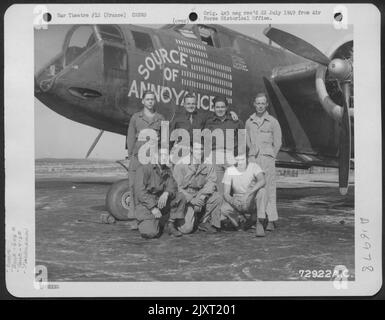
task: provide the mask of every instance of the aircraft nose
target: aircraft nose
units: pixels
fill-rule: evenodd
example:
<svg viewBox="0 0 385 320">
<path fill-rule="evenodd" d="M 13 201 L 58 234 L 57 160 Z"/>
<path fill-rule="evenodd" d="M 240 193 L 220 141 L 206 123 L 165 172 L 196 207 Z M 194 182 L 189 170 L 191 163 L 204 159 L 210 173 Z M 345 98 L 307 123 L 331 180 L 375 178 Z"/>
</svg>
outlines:
<svg viewBox="0 0 385 320">
<path fill-rule="evenodd" d="M 36 73 L 34 79 L 34 89 L 35 93 L 40 93 L 49 91 L 52 87 L 55 80 L 55 76 L 48 72 L 47 73 L 47 68 L 43 68 Z"/>
<path fill-rule="evenodd" d="M 54 58 L 35 73 L 35 78 L 34 76 L 35 84 L 35 93 L 42 93 L 50 91 L 54 85 L 55 81 L 59 74 L 63 69 L 63 53 L 61 53 Z"/>
<path fill-rule="evenodd" d="M 51 78 L 49 79 L 45 79 L 41 81 L 40 80 L 39 86 L 39 90 L 43 91 L 41 92 L 46 92 L 50 90 L 53 86 L 55 79 L 56 78 Z"/>
<path fill-rule="evenodd" d="M 50 66 L 40 70 L 35 76 L 35 92 L 45 92 L 49 91 L 52 87 L 55 81 L 56 75 L 54 71 L 52 70 L 52 66 Z"/>
</svg>

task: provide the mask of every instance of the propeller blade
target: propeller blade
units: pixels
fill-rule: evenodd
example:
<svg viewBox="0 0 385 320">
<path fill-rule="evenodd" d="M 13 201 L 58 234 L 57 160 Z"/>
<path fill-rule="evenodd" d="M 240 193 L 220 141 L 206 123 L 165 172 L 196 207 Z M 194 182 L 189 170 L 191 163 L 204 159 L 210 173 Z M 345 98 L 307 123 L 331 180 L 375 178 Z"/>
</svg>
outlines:
<svg viewBox="0 0 385 320">
<path fill-rule="evenodd" d="M 349 82 L 342 83 L 343 97 L 343 112 L 341 122 L 340 140 L 339 151 L 339 189 L 341 195 L 346 195 L 348 190 L 349 176 L 350 167 L 351 145 L 351 126 L 349 113 L 350 97 L 350 87 Z"/>
<path fill-rule="evenodd" d="M 306 41 L 291 34 L 275 28 L 269 27 L 264 30 L 265 36 L 279 45 L 284 48 L 302 57 L 321 64 L 322 65 L 328 66 L 330 62 L 329 58 L 315 47 Z"/>
<path fill-rule="evenodd" d="M 101 137 L 104 132 L 104 130 L 100 130 L 100 131 L 92 144 L 87 153 L 85 158 L 87 159 L 93 150 L 100 139 Z"/>
</svg>

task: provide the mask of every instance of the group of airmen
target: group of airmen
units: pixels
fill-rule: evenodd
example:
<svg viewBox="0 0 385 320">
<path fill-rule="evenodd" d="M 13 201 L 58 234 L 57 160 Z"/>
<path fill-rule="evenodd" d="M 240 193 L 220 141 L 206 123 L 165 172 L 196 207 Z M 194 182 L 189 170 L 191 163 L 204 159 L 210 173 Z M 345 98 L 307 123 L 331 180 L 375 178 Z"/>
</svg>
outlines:
<svg viewBox="0 0 385 320">
<path fill-rule="evenodd" d="M 276 229 L 278 217 L 276 202 L 276 183 L 275 160 L 281 145 L 281 130 L 278 121 L 267 112 L 268 100 L 265 93 L 258 93 L 253 100 L 255 111 L 244 124 L 230 108 L 225 97 L 218 96 L 214 100 L 214 112 L 197 109 L 196 95 L 188 94 L 183 99 L 183 111 L 175 115 L 169 123 L 170 132 L 176 129 L 186 129 L 192 137 L 195 129 L 224 130 L 233 129 L 235 133 L 233 148 L 226 148 L 227 144 L 222 145 L 212 144 L 212 162 L 204 161 L 203 143 L 195 141 L 189 145 L 188 161 L 180 161 L 173 164 L 163 160 L 173 153 L 167 149 L 160 147 L 155 162 L 142 164 L 138 155 L 145 142 L 138 138 L 141 131 L 145 129 L 152 129 L 160 136 L 161 127 L 164 117 L 156 111 L 156 98 L 153 91 L 144 91 L 142 98 L 143 109 L 132 116 L 128 127 L 127 142 L 129 165 L 129 181 L 131 194 L 130 211 L 137 222 L 137 226 L 142 237 L 148 239 L 159 237 L 164 232 L 168 232 L 171 236 L 178 237 L 198 231 L 209 233 L 219 232 L 224 227 L 236 230 L 250 230 L 258 237 L 264 237 L 267 231 L 271 232 Z M 246 148 L 238 148 L 236 134 L 240 129 L 244 129 Z M 217 161 L 213 155 L 225 155 L 222 159 L 233 159 L 233 161 Z M 233 157 L 228 158 L 229 152 Z"/>
</svg>

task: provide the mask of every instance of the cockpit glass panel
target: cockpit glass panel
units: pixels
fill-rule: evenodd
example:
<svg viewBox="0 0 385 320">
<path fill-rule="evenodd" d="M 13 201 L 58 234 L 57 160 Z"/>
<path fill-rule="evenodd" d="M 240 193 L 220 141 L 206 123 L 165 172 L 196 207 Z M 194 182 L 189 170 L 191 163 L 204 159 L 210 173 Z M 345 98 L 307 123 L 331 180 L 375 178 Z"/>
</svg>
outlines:
<svg viewBox="0 0 385 320">
<path fill-rule="evenodd" d="M 193 39 L 198 40 L 198 38 L 190 26 L 186 26 L 178 28 L 175 30 L 180 33 L 183 37 L 190 39 Z"/>
<path fill-rule="evenodd" d="M 93 29 L 89 26 L 80 26 L 74 31 L 72 35 L 69 43 L 69 47 L 75 47 L 83 48 L 87 47 L 88 44 L 91 37 L 92 39 L 93 35 Z"/>
<path fill-rule="evenodd" d="M 66 53 L 66 65 L 70 64 L 73 61 L 95 43 L 95 37 L 91 26 L 81 26 L 75 29 L 70 39 Z"/>
<path fill-rule="evenodd" d="M 201 41 L 207 45 L 215 47 L 217 47 L 215 40 L 216 34 L 216 30 L 210 27 L 204 26 L 198 26 L 199 36 L 200 34 L 201 40 Z"/>
<path fill-rule="evenodd" d="M 99 32 L 103 40 L 115 41 L 122 42 L 124 41 L 124 39 L 120 31 L 117 27 L 110 25 L 100 25 L 98 26 Z"/>
<path fill-rule="evenodd" d="M 141 50 L 143 51 L 150 52 L 154 51 L 154 48 L 153 43 L 151 37 L 148 33 L 135 31 L 132 31 L 132 36 L 133 36 L 136 48 Z"/>
</svg>

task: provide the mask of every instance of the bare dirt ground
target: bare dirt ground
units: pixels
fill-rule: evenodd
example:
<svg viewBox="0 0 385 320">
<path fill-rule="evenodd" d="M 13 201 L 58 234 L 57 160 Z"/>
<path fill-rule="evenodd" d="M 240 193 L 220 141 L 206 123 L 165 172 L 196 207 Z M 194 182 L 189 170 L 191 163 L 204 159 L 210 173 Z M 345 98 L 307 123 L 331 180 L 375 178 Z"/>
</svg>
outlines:
<svg viewBox="0 0 385 320">
<path fill-rule="evenodd" d="M 336 265 L 346 265 L 351 276 L 350 280 L 354 279 L 354 186 L 350 187 L 347 196 L 339 196 L 336 171 L 320 169 L 309 173 L 305 171 L 279 171 L 278 208 L 280 217 L 278 229 L 264 238 L 255 238 L 253 233 L 241 231 L 223 231 L 214 235 L 199 232 L 180 238 L 173 238 L 164 233 L 158 240 L 143 240 L 137 231 L 131 231 L 127 222 L 120 222 L 110 225 L 99 223 L 101 214 L 106 212 L 104 205 L 106 193 L 113 182 L 126 176 L 124 171 L 111 161 L 59 161 L 39 160 L 36 164 L 36 264 L 47 265 L 49 281 L 209 281 L 268 280 L 272 281 L 293 280 L 330 280 L 330 278 L 302 278 L 300 270 L 333 270 Z"/>
</svg>

